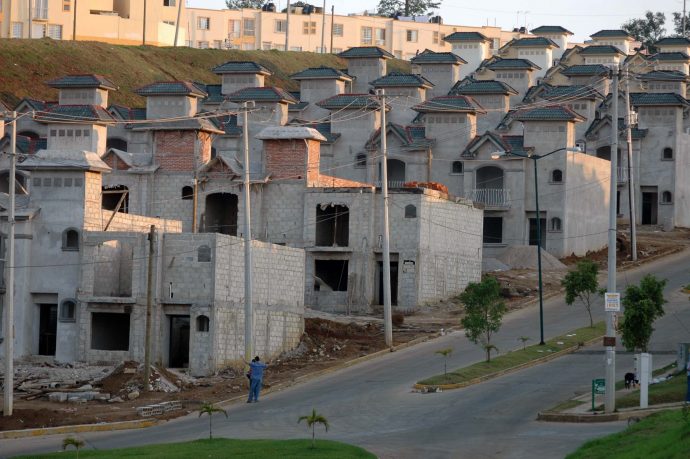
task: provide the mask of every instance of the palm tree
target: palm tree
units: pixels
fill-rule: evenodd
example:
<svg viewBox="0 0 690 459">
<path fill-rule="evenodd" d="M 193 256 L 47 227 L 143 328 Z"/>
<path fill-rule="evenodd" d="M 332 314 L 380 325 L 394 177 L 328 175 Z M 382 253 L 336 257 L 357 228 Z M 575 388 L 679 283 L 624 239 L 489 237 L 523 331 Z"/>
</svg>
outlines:
<svg viewBox="0 0 690 459">
<path fill-rule="evenodd" d="M 299 423 L 303 420 L 305 420 L 308 426 L 312 428 L 312 448 L 316 447 L 315 446 L 315 428 L 316 424 L 323 424 L 327 432 L 329 428 L 329 424 L 327 419 L 323 416 L 319 414 L 313 408 L 311 415 L 300 416 L 297 423 Z"/>
<path fill-rule="evenodd" d="M 532 338 L 525 336 L 521 336 L 517 339 L 520 340 L 522 342 L 523 346 L 523 350 L 525 350 L 526 346 L 526 342 L 530 340 Z"/>
<path fill-rule="evenodd" d="M 487 355 L 487 362 L 490 362 L 491 356 L 491 352 L 495 352 L 498 353 L 498 347 L 492 344 L 485 344 L 482 346 L 485 351 Z"/>
<path fill-rule="evenodd" d="M 226 418 L 228 417 L 227 412 L 220 408 L 215 407 L 210 403 L 206 402 L 202 404 L 202 405 L 199 411 L 199 418 L 204 414 L 208 414 L 209 418 L 209 439 L 212 440 L 212 417 L 213 413 L 219 412 L 224 414 Z"/>
<path fill-rule="evenodd" d="M 84 441 L 73 437 L 67 437 L 63 439 L 63 443 L 62 444 L 63 450 L 65 450 L 70 446 L 74 446 L 76 450 L 76 456 L 78 459 L 79 455 L 79 449 L 85 445 Z"/>
<path fill-rule="evenodd" d="M 453 350 L 452 348 L 446 348 L 448 349 L 444 349 L 435 351 L 435 353 L 443 356 L 444 358 L 444 378 L 447 378 L 447 358 L 452 354 Z"/>
</svg>

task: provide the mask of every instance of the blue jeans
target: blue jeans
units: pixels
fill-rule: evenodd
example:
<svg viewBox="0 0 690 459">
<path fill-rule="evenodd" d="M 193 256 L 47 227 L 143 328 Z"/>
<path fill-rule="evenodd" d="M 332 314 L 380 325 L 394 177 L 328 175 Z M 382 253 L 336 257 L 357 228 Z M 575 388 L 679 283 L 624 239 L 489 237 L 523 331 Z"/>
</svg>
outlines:
<svg viewBox="0 0 690 459">
<path fill-rule="evenodd" d="M 262 380 L 260 379 L 256 379 L 252 378 L 250 382 L 250 388 L 248 401 L 258 401 L 259 395 L 260 390 L 262 385 Z"/>
</svg>

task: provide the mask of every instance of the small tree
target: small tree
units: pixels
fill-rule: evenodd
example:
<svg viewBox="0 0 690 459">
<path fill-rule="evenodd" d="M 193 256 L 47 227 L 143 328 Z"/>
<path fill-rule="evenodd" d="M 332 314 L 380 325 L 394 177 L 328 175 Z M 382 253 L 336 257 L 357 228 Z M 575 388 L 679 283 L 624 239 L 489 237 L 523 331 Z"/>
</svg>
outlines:
<svg viewBox="0 0 690 459">
<path fill-rule="evenodd" d="M 230 9 L 252 8 L 253 9 L 261 9 L 263 5 L 268 1 L 266 0 L 226 0 L 226 6 Z"/>
<path fill-rule="evenodd" d="M 212 417 L 214 413 L 223 413 L 227 419 L 228 416 L 226 411 L 220 408 L 216 407 L 212 403 L 204 402 L 199 411 L 199 418 L 204 414 L 208 414 L 209 418 L 209 439 L 212 440 Z"/>
<path fill-rule="evenodd" d="M 506 311 L 505 303 L 501 300 L 499 283 L 494 277 L 487 277 L 479 283 L 470 283 L 460 297 L 465 306 L 465 317 L 460 321 L 465 330 L 466 337 L 476 344 L 481 343 L 486 351 L 487 363 L 491 358 L 491 351 L 496 348 L 491 345 L 491 336 L 500 329 L 502 318 Z"/>
<path fill-rule="evenodd" d="M 63 439 L 62 445 L 63 451 L 67 449 L 69 446 L 73 446 L 76 450 L 76 456 L 78 459 L 79 455 L 79 450 L 85 445 L 84 441 L 73 437 L 67 437 Z"/>
<path fill-rule="evenodd" d="M 572 305 L 577 299 L 583 304 L 588 314 L 590 322 L 590 327 L 593 327 L 592 306 L 591 302 L 594 295 L 598 294 L 598 283 L 597 281 L 598 267 L 595 263 L 589 260 L 583 260 L 578 263 L 575 270 L 569 272 L 561 282 L 566 291 L 565 300 L 568 305 Z"/>
<path fill-rule="evenodd" d="M 442 0 L 380 0 L 377 7 L 377 13 L 381 15 L 392 15 L 398 13 L 414 16 L 429 14 L 435 9 L 440 7 Z"/>
<path fill-rule="evenodd" d="M 435 353 L 443 356 L 444 358 L 444 378 L 448 377 L 447 376 L 447 361 L 448 357 L 452 354 L 453 350 L 452 348 L 446 348 L 448 349 L 444 349 L 435 351 Z"/>
<path fill-rule="evenodd" d="M 532 338 L 525 336 L 521 336 L 517 339 L 520 341 L 521 341 L 523 346 L 523 350 L 527 349 L 526 348 L 526 342 L 530 340 Z"/>
<path fill-rule="evenodd" d="M 298 419 L 298 423 L 301 423 L 302 419 L 306 421 L 308 427 L 312 428 L 312 448 L 316 447 L 315 446 L 315 428 L 316 424 L 323 424 L 327 432 L 329 428 L 329 424 L 327 419 L 323 416 L 319 414 L 313 409 L 311 415 L 300 416 Z"/>
<path fill-rule="evenodd" d="M 653 325 L 654 321 L 665 314 L 663 306 L 666 302 L 663 291 L 667 281 L 658 279 L 652 275 L 646 275 L 641 281 L 639 286 L 633 285 L 628 286 L 622 299 L 622 303 L 625 308 L 623 323 L 621 327 L 622 341 L 627 350 L 632 351 L 640 350 L 642 352 L 647 352 L 648 345 L 654 330 Z"/>
<path fill-rule="evenodd" d="M 666 31 L 664 27 L 666 19 L 664 12 L 658 12 L 646 11 L 644 18 L 632 19 L 623 24 L 621 28 L 633 36 L 636 40 L 641 42 L 646 49 L 655 52 L 654 43 L 663 37 Z"/>
</svg>

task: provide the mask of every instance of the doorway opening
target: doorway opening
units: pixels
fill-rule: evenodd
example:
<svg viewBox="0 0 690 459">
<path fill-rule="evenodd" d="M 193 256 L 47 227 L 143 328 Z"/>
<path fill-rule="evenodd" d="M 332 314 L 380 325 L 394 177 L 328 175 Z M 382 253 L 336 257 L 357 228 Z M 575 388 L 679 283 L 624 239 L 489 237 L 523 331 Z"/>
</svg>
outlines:
<svg viewBox="0 0 690 459">
<path fill-rule="evenodd" d="M 204 219 L 205 221 L 205 232 L 218 233 L 234 236 L 237 236 L 238 202 L 238 196 L 231 193 L 215 193 L 206 196 L 206 207 Z"/>
<path fill-rule="evenodd" d="M 39 304 L 39 344 L 38 355 L 54 356 L 56 352 L 56 338 L 57 328 L 58 306 L 57 304 Z"/>
<path fill-rule="evenodd" d="M 657 187 L 642 187 L 642 225 L 656 225 L 658 222 L 658 192 Z"/>
<path fill-rule="evenodd" d="M 398 305 L 398 261 L 391 261 L 390 264 L 391 297 L 391 305 Z M 384 292 L 383 269 L 383 261 L 377 261 L 377 274 L 378 284 L 377 305 L 384 305 Z"/>
<path fill-rule="evenodd" d="M 536 218 L 529 218 L 529 245 L 537 245 L 538 241 L 537 222 Z M 541 218 L 539 223 L 540 225 L 540 236 L 541 248 L 545 250 L 546 238 L 546 218 Z"/>
<path fill-rule="evenodd" d="M 170 332 L 169 355 L 169 367 L 174 368 L 189 368 L 189 348 L 190 326 L 190 315 L 171 315 L 170 318 Z"/>
</svg>

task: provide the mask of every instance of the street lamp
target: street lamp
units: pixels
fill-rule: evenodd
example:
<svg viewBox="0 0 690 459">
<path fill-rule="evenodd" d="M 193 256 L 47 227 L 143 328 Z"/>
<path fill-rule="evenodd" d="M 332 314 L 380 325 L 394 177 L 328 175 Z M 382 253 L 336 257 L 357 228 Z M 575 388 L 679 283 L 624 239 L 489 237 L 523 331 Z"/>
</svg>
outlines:
<svg viewBox="0 0 690 459">
<path fill-rule="evenodd" d="M 502 151 L 491 153 L 492 160 L 497 160 L 503 157 L 510 155 L 533 160 L 534 168 L 535 204 L 536 209 L 537 237 L 538 282 L 539 292 L 540 335 L 540 345 L 545 345 L 544 336 L 543 303 L 543 289 L 542 274 L 541 251 L 541 223 L 539 204 L 538 179 L 538 174 L 537 161 L 560 151 L 573 152 L 581 152 L 580 147 L 563 147 L 541 155 L 530 153 L 506 152 Z"/>
</svg>

